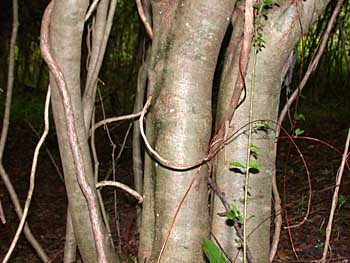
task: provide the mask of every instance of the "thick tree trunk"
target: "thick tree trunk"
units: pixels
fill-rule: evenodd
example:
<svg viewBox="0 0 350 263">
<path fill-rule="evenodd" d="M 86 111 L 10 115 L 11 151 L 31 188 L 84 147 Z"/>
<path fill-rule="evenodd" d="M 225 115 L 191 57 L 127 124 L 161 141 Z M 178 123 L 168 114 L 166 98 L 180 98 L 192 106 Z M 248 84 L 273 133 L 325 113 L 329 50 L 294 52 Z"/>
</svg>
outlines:
<svg viewBox="0 0 350 263">
<path fill-rule="evenodd" d="M 56 1 L 52 14 L 50 30 L 51 48 L 56 60 L 64 75 L 70 94 L 78 132 L 78 138 L 82 152 L 85 165 L 85 172 L 91 185 L 94 185 L 94 181 L 91 161 L 83 115 L 80 88 L 81 87 L 80 78 L 81 45 L 85 13 L 88 5 L 88 1 Z M 68 141 L 66 123 L 63 107 L 54 79 L 50 76 L 52 91 L 52 104 L 53 112 L 60 152 L 65 178 L 65 182 L 69 203 L 69 209 L 76 238 L 79 250 L 84 262 L 89 262 L 93 263 L 97 262 L 97 255 L 87 205 L 76 178 L 76 172 L 70 147 Z M 107 251 L 109 262 L 115 262 L 114 250 L 110 246 L 109 238 L 107 232 L 105 232 L 105 250 Z M 101 216 L 100 224 L 103 224 Z"/>
<path fill-rule="evenodd" d="M 164 157 L 174 163 L 181 164 L 189 164 L 194 163 L 204 157 L 209 141 L 211 129 L 211 88 L 218 55 L 223 37 L 234 5 L 234 1 L 191 1 L 178 2 L 170 1 L 153 2 L 152 8 L 153 12 L 154 37 L 152 45 L 152 53 L 149 77 L 149 95 L 153 96 L 151 112 L 147 117 L 147 132 L 151 139 L 152 146 Z M 169 240 L 163 254 L 161 262 L 204 262 L 202 250 L 202 238 L 208 236 L 209 231 L 207 187 L 203 177 L 207 172 L 207 166 L 183 172 L 175 171 L 162 166 L 153 161 L 147 155 L 146 160 L 144 193 L 145 199 L 142 219 L 139 256 L 140 262 L 155 262 L 159 254 L 177 207 L 193 177 L 200 173 L 184 203 L 177 218 Z"/>
<path fill-rule="evenodd" d="M 283 69 L 292 50 L 300 37 L 299 15 L 304 34 L 308 30 L 311 24 L 321 13 L 329 1 L 315 1 L 300 1 L 297 5 L 284 1 L 280 1 L 280 5 L 273 8 L 269 12 L 267 20 L 263 20 L 263 37 L 266 42 L 265 47 L 256 55 L 256 66 L 254 62 L 254 52 L 252 50 L 246 79 L 247 95 L 245 101 L 237 110 L 231 123 L 230 133 L 241 129 L 230 144 L 225 147 L 218 155 L 216 181 L 220 191 L 224 192 L 227 199 L 230 203 L 234 203 L 243 214 L 244 196 L 244 175 L 229 170 L 229 163 L 235 161 L 246 164 L 248 140 L 248 131 L 250 96 L 252 88 L 252 79 L 255 78 L 253 108 L 253 120 L 277 120 L 280 91 L 283 78 Z M 247 222 L 247 232 L 251 234 L 248 239 L 248 245 L 256 262 L 269 262 L 270 225 L 271 185 L 275 159 L 274 148 L 275 138 L 273 130 L 259 131 L 253 128 L 252 143 L 260 149 L 257 159 L 261 166 L 258 173 L 250 173 Z M 227 225 L 224 219 L 215 215 L 219 212 L 223 212 L 223 208 L 217 197 L 214 202 L 214 208 L 212 230 L 225 250 L 233 257 L 237 251 L 234 241 L 236 237 L 233 228 Z M 232 94 L 232 90 L 238 74 L 238 67 L 239 55 L 235 54 L 231 65 L 227 64 L 219 96 L 218 120 L 219 124 L 225 115 Z M 231 47 L 230 52 L 234 52 L 236 47 Z M 238 262 L 242 261 L 241 255 Z M 234 27 L 234 32 L 238 31 Z"/>
</svg>

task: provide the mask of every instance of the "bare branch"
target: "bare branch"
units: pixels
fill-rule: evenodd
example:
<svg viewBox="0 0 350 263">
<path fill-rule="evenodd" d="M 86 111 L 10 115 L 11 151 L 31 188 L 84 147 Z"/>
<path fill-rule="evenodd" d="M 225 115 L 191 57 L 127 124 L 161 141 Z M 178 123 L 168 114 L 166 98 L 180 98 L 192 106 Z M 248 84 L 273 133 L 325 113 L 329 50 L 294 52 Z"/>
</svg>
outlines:
<svg viewBox="0 0 350 263">
<path fill-rule="evenodd" d="M 119 188 L 123 190 L 131 195 L 136 199 L 137 199 L 139 203 L 142 203 L 143 201 L 143 197 L 136 191 L 132 189 L 126 185 L 119 182 L 113 181 L 100 181 L 102 182 L 98 182 L 96 185 L 97 188 L 108 186 L 111 186 Z"/>
<path fill-rule="evenodd" d="M 95 130 L 100 127 L 110 123 L 119 121 L 131 119 L 136 118 L 140 116 L 141 116 L 142 112 L 142 111 L 137 113 L 121 116 L 113 117 L 102 120 L 98 122 L 94 125 L 94 128 Z M 92 132 L 92 127 L 89 132 L 89 136 L 91 136 Z"/>
<path fill-rule="evenodd" d="M 151 40 L 152 38 L 153 40 L 153 31 L 151 27 L 149 22 L 147 21 L 143 8 L 141 1 L 142 0 L 136 0 L 137 8 L 140 18 L 144 25 L 147 33 Z"/>
<path fill-rule="evenodd" d="M 91 15 L 95 10 L 99 2 L 99 0 L 94 0 L 92 4 L 90 6 L 85 17 L 85 22 L 89 19 Z"/>
<path fill-rule="evenodd" d="M 336 186 L 334 192 L 332 201 L 332 205 L 328 222 L 326 230 L 326 237 L 323 254 L 322 258 L 320 261 L 321 263 L 325 263 L 327 255 L 328 249 L 329 244 L 332 231 L 332 225 L 335 211 L 337 206 L 338 200 L 339 190 L 343 174 L 346 161 L 348 157 L 349 148 L 350 140 L 350 130 L 349 128 L 346 142 L 341 164 L 339 170 L 339 172 L 336 178 Z"/>
<path fill-rule="evenodd" d="M 35 185 L 35 175 L 37 164 L 39 152 L 41 147 L 44 142 L 47 135 L 49 131 L 49 116 L 50 94 L 50 86 L 47 92 L 45 104 L 44 119 L 44 130 L 42 135 L 35 149 L 33 158 L 31 171 L 30 178 L 30 183 L 28 192 L 23 212 L 23 214 L 18 227 L 15 235 L 11 243 L 10 247 L 5 256 L 3 260 L 3 263 L 9 262 L 8 261 L 16 245 L 25 224 L 27 215 L 28 215 L 30 205 Z"/>
<path fill-rule="evenodd" d="M 6 220 L 2 205 L 1 200 L 0 199 L 0 219 L 2 223 L 2 224 L 6 224 Z"/>
</svg>

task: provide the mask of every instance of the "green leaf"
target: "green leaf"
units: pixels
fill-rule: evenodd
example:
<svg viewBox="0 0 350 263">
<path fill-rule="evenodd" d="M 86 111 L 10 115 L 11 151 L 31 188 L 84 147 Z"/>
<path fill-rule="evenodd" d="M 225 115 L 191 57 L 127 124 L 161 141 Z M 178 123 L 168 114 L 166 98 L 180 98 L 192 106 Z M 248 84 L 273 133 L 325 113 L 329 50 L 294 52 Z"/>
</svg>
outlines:
<svg viewBox="0 0 350 263">
<path fill-rule="evenodd" d="M 232 204 L 231 205 L 231 209 L 226 215 L 227 219 L 233 220 L 235 222 L 243 223 L 243 217 L 240 212 L 239 210 L 234 203 Z"/>
<path fill-rule="evenodd" d="M 298 136 L 304 133 L 304 131 L 298 128 L 297 129 L 296 128 L 294 132 L 296 136 Z"/>
<path fill-rule="evenodd" d="M 250 144 L 249 147 L 251 152 L 254 154 L 258 155 L 259 151 L 259 148 L 253 144 Z"/>
<path fill-rule="evenodd" d="M 226 218 L 230 220 L 234 220 L 235 218 L 235 216 L 233 212 L 231 211 L 227 213 L 226 214 Z"/>
<path fill-rule="evenodd" d="M 254 127 L 259 128 L 269 129 L 271 128 L 270 121 L 266 120 L 262 120 L 264 121 L 260 121 L 256 122 L 256 126 Z"/>
<path fill-rule="evenodd" d="M 242 163 L 238 162 L 231 162 L 230 165 L 234 167 L 241 168 L 245 169 L 246 168 Z"/>
<path fill-rule="evenodd" d="M 203 249 L 206 256 L 208 258 L 210 263 L 227 263 L 227 262 L 222 252 L 218 246 L 213 242 L 210 240 L 206 238 L 203 238 Z"/>
<path fill-rule="evenodd" d="M 256 162 L 249 162 L 249 168 L 251 168 L 259 170 L 260 166 L 260 163 Z"/>
<path fill-rule="evenodd" d="M 301 113 L 297 114 L 299 113 L 295 113 L 294 118 L 296 120 L 304 120 L 305 122 L 305 116 Z"/>
</svg>

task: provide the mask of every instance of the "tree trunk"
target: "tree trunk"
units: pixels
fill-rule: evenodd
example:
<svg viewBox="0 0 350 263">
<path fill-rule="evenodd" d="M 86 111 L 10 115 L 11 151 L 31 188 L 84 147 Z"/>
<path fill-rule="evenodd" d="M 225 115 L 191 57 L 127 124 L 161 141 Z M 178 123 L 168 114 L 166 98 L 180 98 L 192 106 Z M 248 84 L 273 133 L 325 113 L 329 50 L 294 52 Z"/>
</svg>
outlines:
<svg viewBox="0 0 350 263">
<path fill-rule="evenodd" d="M 214 72 L 220 48 L 235 1 L 193 1 L 170 1 L 152 2 L 154 35 L 149 76 L 149 90 L 148 94 L 153 96 L 152 107 L 147 117 L 147 133 L 151 140 L 152 146 L 166 159 L 178 164 L 191 164 L 203 158 L 210 139 L 211 125 L 211 90 Z M 188 187 L 193 177 L 200 173 L 188 195 L 178 215 L 162 257 L 162 262 L 204 262 L 202 250 L 202 238 L 208 236 L 209 231 L 207 187 L 203 177 L 207 172 L 206 166 L 182 172 L 169 169 L 153 161 L 150 157 L 146 156 L 144 197 L 145 196 L 141 228 L 139 262 L 155 262 L 160 252 L 176 210 Z"/>
<path fill-rule="evenodd" d="M 91 185 L 94 185 L 94 180 L 91 161 L 83 115 L 80 89 L 81 85 L 80 80 L 80 70 L 82 35 L 84 23 L 85 13 L 88 6 L 88 1 L 56 1 L 52 14 L 50 31 L 51 49 L 55 58 L 63 73 L 70 93 L 73 108 L 78 132 L 78 138 L 82 152 L 85 165 L 85 172 Z M 62 163 L 64 172 L 66 189 L 69 202 L 69 209 L 76 238 L 79 250 L 84 262 L 89 262 L 93 263 L 98 262 L 94 239 L 86 201 L 82 193 L 76 178 L 76 172 L 70 147 L 68 141 L 67 134 L 66 121 L 63 108 L 56 84 L 52 76 L 50 76 L 52 91 L 52 105 L 54 118 Z M 109 262 L 115 262 L 114 250 L 110 246 L 109 237 L 105 230 L 105 249 L 108 253 Z M 104 224 L 100 215 L 100 224 Z"/>
<path fill-rule="evenodd" d="M 304 34 L 308 30 L 312 22 L 319 16 L 329 1 L 301 1 L 297 4 L 291 4 L 287 1 L 280 1 L 279 6 L 275 6 L 269 10 L 268 19 L 260 18 L 263 25 L 263 37 L 266 43 L 264 48 L 256 56 L 256 65 L 254 61 L 255 51 L 251 52 L 246 81 L 246 98 L 241 106 L 236 111 L 230 126 L 229 134 L 239 131 L 232 141 L 218 155 L 216 181 L 220 191 L 224 192 L 228 201 L 235 204 L 243 215 L 245 176 L 238 172 L 230 171 L 229 162 L 240 162 L 245 165 L 247 157 L 249 112 L 250 108 L 250 97 L 252 89 L 252 79 L 254 83 L 253 115 L 252 120 L 268 120 L 277 121 L 280 92 L 283 77 L 283 69 L 291 52 L 301 35 L 299 20 L 299 15 Z M 252 144 L 258 147 L 260 151 L 256 160 L 261 166 L 258 173 L 249 173 L 249 188 L 247 220 L 248 246 L 252 253 L 255 262 L 269 262 L 270 225 L 271 187 L 275 158 L 274 150 L 275 137 L 272 129 L 263 130 L 253 129 L 252 138 Z M 221 123 L 228 109 L 233 87 L 239 73 L 238 69 L 239 55 L 235 53 L 231 62 L 228 58 L 225 66 L 221 89 L 219 96 L 217 122 Z M 212 227 L 213 232 L 226 252 L 233 257 L 237 252 L 235 245 L 236 236 L 232 227 L 227 225 L 224 218 L 215 215 L 224 210 L 219 200 L 215 197 Z M 233 37 L 229 54 L 239 47 L 239 41 Z M 242 256 L 240 255 L 237 262 L 242 262 Z M 234 32 L 238 31 L 234 23 Z"/>
</svg>

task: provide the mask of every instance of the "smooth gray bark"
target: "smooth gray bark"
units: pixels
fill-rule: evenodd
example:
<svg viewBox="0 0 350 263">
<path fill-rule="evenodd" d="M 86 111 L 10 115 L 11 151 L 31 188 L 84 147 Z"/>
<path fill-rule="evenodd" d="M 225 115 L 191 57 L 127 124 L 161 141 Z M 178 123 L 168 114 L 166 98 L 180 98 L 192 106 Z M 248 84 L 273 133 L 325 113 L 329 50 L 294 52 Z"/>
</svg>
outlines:
<svg viewBox="0 0 350 263">
<path fill-rule="evenodd" d="M 151 111 L 147 121 L 148 133 L 151 137 L 152 146 L 166 159 L 178 164 L 187 164 L 194 163 L 204 157 L 209 142 L 211 130 L 211 90 L 214 72 L 222 40 L 234 5 L 234 1 L 180 1 L 154 2 L 152 2 L 154 34 L 149 80 L 150 93 L 153 97 Z M 207 172 L 207 166 L 183 172 L 175 171 L 159 165 L 147 157 L 146 160 L 144 192 L 145 196 L 142 228 L 141 233 L 140 262 L 155 262 L 165 239 L 176 209 L 193 177 L 200 173 L 184 203 L 177 218 L 162 258 L 162 262 L 204 262 L 202 250 L 202 239 L 209 235 L 208 203 L 207 187 L 203 177 Z"/>
<path fill-rule="evenodd" d="M 142 195 L 143 191 L 143 172 L 142 149 L 140 128 L 138 119 L 133 122 L 132 148 L 133 152 L 132 153 L 133 164 L 134 186 L 135 190 Z M 150 54 L 150 52 L 146 52 L 146 59 L 141 65 L 138 73 L 137 84 L 137 89 L 134 107 L 133 111 L 134 113 L 138 112 L 142 110 L 145 97 L 146 90 L 147 84 L 147 76 Z M 141 211 L 142 213 L 141 207 L 137 207 L 137 218 L 136 223 L 138 229 L 141 221 Z"/>
<path fill-rule="evenodd" d="M 51 20 L 51 46 L 53 54 L 64 75 L 70 94 L 78 132 L 78 138 L 82 152 L 85 165 L 85 171 L 90 184 L 94 186 L 94 180 L 91 161 L 83 115 L 80 88 L 80 69 L 82 36 L 84 23 L 85 13 L 88 5 L 88 1 L 56 1 L 54 7 Z M 93 263 L 97 262 L 97 255 L 87 205 L 76 178 L 76 173 L 72 155 L 67 136 L 66 122 L 63 107 L 54 79 L 50 75 L 52 91 L 52 106 L 63 169 L 65 178 L 65 182 L 69 203 L 69 209 L 71 216 L 75 235 L 79 250 L 84 262 L 89 262 Z M 109 262 L 115 262 L 114 250 L 110 246 L 109 237 L 105 230 L 105 248 L 108 252 Z M 100 223 L 104 224 L 100 214 Z"/>
<path fill-rule="evenodd" d="M 311 24 L 322 12 L 329 1 L 313 1 L 300 1 L 297 5 L 284 1 L 279 1 L 280 6 L 269 11 L 268 19 L 263 22 L 263 37 L 266 42 L 265 46 L 256 58 L 256 65 L 254 65 L 254 50 L 251 54 L 246 80 L 247 96 L 244 102 L 237 110 L 231 123 L 230 133 L 241 129 L 233 141 L 220 152 L 218 156 L 216 179 L 219 189 L 225 193 L 230 204 L 234 202 L 243 214 L 244 194 L 244 175 L 229 170 L 229 163 L 235 161 L 245 164 L 248 141 L 248 132 L 247 125 L 249 121 L 249 103 L 253 73 L 255 69 L 255 79 L 253 109 L 253 120 L 259 120 L 263 119 L 277 121 L 280 92 L 282 82 L 284 77 L 282 72 L 290 54 L 300 37 L 299 14 L 304 33 L 308 31 Z M 258 173 L 250 173 L 247 224 L 248 233 L 253 231 L 248 240 L 248 245 L 256 262 L 269 262 L 270 223 L 271 187 L 275 158 L 274 149 L 275 138 L 273 130 L 261 131 L 254 130 L 252 143 L 260 149 L 257 159 L 261 166 Z M 237 251 L 234 241 L 236 237 L 233 228 L 226 225 L 225 219 L 215 216 L 217 212 L 223 212 L 223 207 L 217 197 L 214 202 L 213 232 L 225 250 L 233 257 Z M 227 110 L 238 71 L 237 64 L 240 56 L 236 55 L 232 66 L 223 81 L 219 97 L 218 119 L 219 123 Z M 237 262 L 243 261 L 241 255 Z"/>
<path fill-rule="evenodd" d="M 64 250 L 64 257 L 63 262 L 66 263 L 71 263 L 76 261 L 76 259 L 77 245 L 73 227 L 71 216 L 69 210 L 70 209 L 67 209 L 67 213 L 66 230 Z"/>
</svg>

